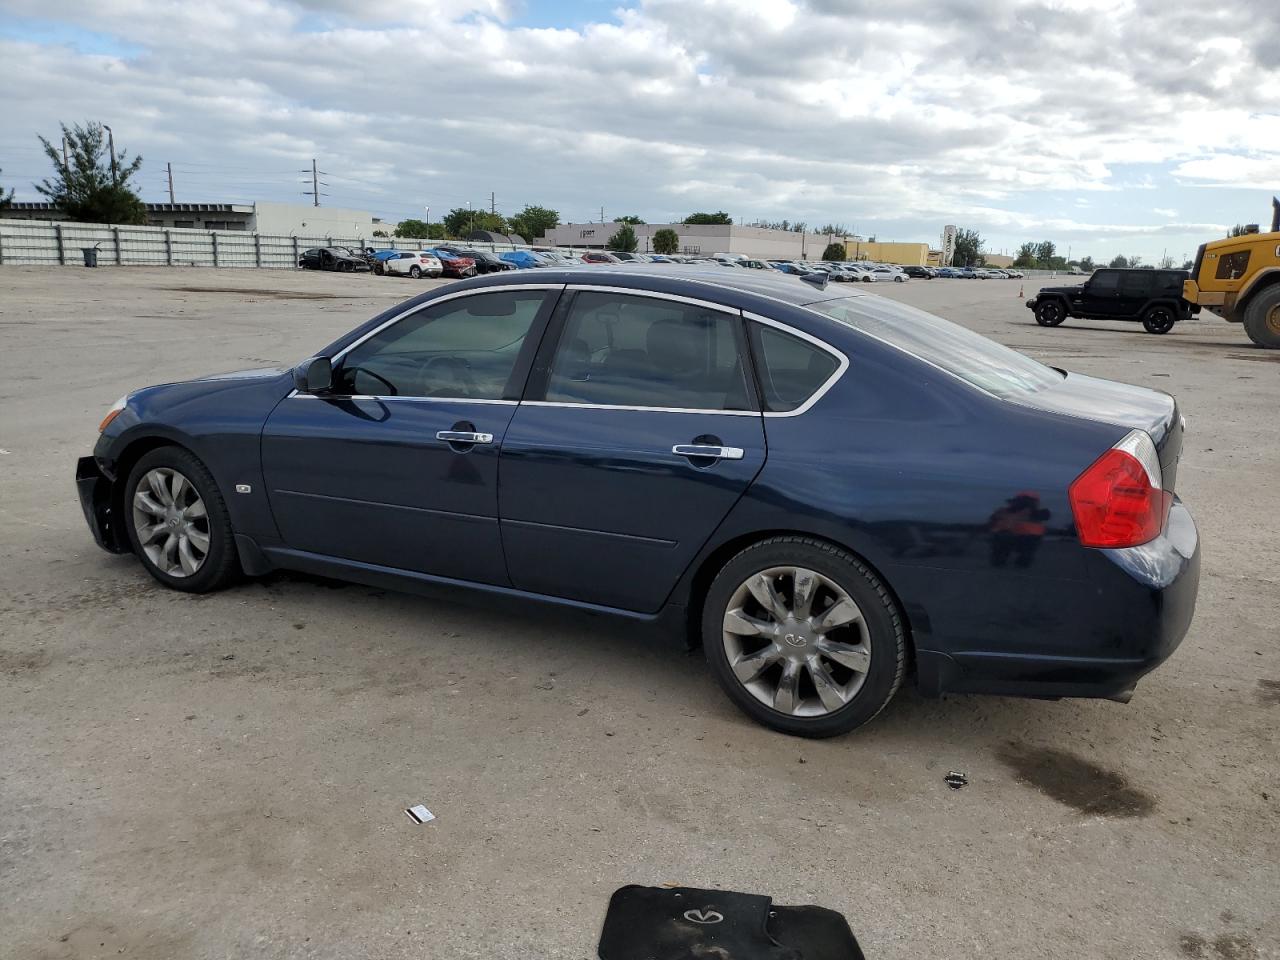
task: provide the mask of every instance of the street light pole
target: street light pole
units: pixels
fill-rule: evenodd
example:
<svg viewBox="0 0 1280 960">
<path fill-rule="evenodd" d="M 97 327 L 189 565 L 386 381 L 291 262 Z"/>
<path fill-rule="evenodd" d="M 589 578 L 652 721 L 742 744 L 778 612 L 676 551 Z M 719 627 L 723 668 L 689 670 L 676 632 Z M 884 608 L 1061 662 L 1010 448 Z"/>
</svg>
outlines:
<svg viewBox="0 0 1280 960">
<path fill-rule="evenodd" d="M 114 148 L 114 141 L 111 127 L 105 124 L 101 126 L 107 131 L 109 140 L 109 148 L 111 163 L 112 180 L 113 186 L 118 186 L 118 175 L 116 154 Z"/>
</svg>

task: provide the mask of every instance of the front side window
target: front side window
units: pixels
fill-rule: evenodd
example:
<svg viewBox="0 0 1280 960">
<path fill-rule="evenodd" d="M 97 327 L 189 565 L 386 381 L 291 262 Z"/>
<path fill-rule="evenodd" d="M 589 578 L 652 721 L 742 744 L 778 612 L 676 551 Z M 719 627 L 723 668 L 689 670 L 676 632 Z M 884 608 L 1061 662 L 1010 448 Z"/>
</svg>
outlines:
<svg viewBox="0 0 1280 960">
<path fill-rule="evenodd" d="M 1247 269 L 1251 251 L 1246 250 L 1220 256 L 1216 273 L 1216 279 L 1225 280 L 1234 280 L 1243 277 Z"/>
<path fill-rule="evenodd" d="M 1119 274 L 1115 272 L 1101 271 L 1094 274 L 1088 283 L 1089 291 L 1093 293 L 1105 293 L 1114 292 L 1118 289 L 1119 281 Z"/>
<path fill-rule="evenodd" d="M 510 291 L 478 294 L 423 308 L 370 337 L 343 356 L 336 378 L 339 393 L 353 395 L 450 398 L 468 400 L 496 400 L 504 397 L 522 345 L 545 298 L 544 291 Z"/>
<path fill-rule="evenodd" d="M 839 360 L 828 351 L 800 338 L 768 326 L 752 324 L 752 338 L 757 360 L 757 367 L 766 410 L 772 412 L 789 412 L 801 406 L 823 386 L 839 368 Z"/>
<path fill-rule="evenodd" d="M 605 293 L 583 292 L 576 296 L 552 361 L 546 394 L 547 401 L 614 406 L 710 410 L 751 410 L 737 329 L 740 318 L 717 310 L 663 299 Z"/>
</svg>

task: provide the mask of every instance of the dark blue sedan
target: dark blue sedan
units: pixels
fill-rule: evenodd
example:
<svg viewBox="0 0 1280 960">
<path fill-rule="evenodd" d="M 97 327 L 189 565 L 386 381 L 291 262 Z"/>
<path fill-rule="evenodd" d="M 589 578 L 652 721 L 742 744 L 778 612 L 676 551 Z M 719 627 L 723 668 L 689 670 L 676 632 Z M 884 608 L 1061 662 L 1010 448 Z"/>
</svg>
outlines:
<svg viewBox="0 0 1280 960">
<path fill-rule="evenodd" d="M 853 289 L 755 271 L 627 265 L 492 275 L 430 291 L 375 317 L 294 368 L 252 371 L 139 389 L 109 412 L 92 457 L 81 458 L 76 475 L 86 519 L 101 547 L 136 554 L 152 576 L 175 589 L 203 593 L 280 567 L 400 589 L 463 586 L 672 625 L 702 644 L 713 673 L 731 699 L 756 720 L 787 733 L 819 737 L 845 732 L 876 716 L 908 676 L 926 696 L 952 691 L 1127 700 L 1137 680 L 1173 653 L 1192 620 L 1198 582 L 1199 542 L 1192 518 L 1173 492 L 1184 427 L 1175 399 L 1164 393 L 1059 371 L 929 314 Z"/>
</svg>

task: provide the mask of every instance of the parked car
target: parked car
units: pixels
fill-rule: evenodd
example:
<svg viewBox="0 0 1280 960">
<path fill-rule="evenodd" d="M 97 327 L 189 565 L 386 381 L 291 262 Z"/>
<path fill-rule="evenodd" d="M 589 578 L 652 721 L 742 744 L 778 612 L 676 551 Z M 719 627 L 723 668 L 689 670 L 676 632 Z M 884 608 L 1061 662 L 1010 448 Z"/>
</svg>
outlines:
<svg viewBox="0 0 1280 960">
<path fill-rule="evenodd" d="M 581 255 L 583 262 L 590 264 L 617 264 L 622 262 L 619 258 L 608 252 L 602 251 L 587 251 Z"/>
<path fill-rule="evenodd" d="M 966 279 L 977 279 L 978 277 L 977 271 L 972 267 L 962 267 L 957 269 L 958 277 Z"/>
<path fill-rule="evenodd" d="M 416 279 L 421 277 L 438 278 L 443 274 L 443 266 L 439 258 L 433 253 L 424 250 L 413 252 L 397 251 L 394 257 L 385 258 L 380 262 L 386 275 L 406 276 Z"/>
<path fill-rule="evenodd" d="M 345 247 L 328 247 L 307 249 L 300 256 L 298 265 L 305 269 L 329 270 L 337 272 L 353 272 L 371 269 L 370 265 L 365 258 Z"/>
<path fill-rule="evenodd" d="M 426 252 L 428 252 L 436 256 L 442 264 L 443 276 L 463 279 L 476 276 L 478 272 L 474 260 L 469 257 L 461 256 L 442 248 L 435 248 Z"/>
<path fill-rule="evenodd" d="M 929 267 L 914 265 L 908 265 L 903 268 L 903 272 L 909 277 L 919 279 L 930 279 L 934 278 L 934 273 Z"/>
<path fill-rule="evenodd" d="M 373 273 L 380 276 L 385 274 L 384 265 L 386 260 L 397 257 L 401 251 L 393 248 L 377 250 L 370 249 L 366 251 L 366 259 L 368 259 Z"/>
<path fill-rule="evenodd" d="M 880 275 L 880 279 L 896 282 L 907 282 L 908 276 L 902 269 L 895 265 L 882 264 L 875 267 L 874 272 Z"/>
<path fill-rule="evenodd" d="M 457 256 L 471 259 L 475 263 L 477 274 L 483 274 L 515 269 L 514 265 L 508 262 L 492 252 L 458 247 L 451 245 L 437 248 L 452 253 Z"/>
<path fill-rule="evenodd" d="M 513 269 L 526 269 L 545 268 L 548 264 L 537 255 L 529 251 L 519 250 L 517 251 L 504 251 L 498 255 L 503 261 L 511 265 Z"/>
<path fill-rule="evenodd" d="M 205 592 L 282 568 L 405 590 L 473 589 L 691 628 L 727 697 L 757 721 L 790 734 L 818 737 L 843 733 L 875 717 L 907 679 L 928 696 L 948 691 L 1128 699 L 1137 681 L 1175 652 L 1194 614 L 1200 558 L 1196 525 L 1174 491 L 1185 422 L 1173 397 L 1153 390 L 1059 371 L 923 311 L 833 284 L 823 288 L 761 273 L 601 269 L 544 271 L 536 285 L 508 272 L 431 290 L 360 325 L 291 369 L 256 370 L 137 389 L 113 407 L 75 474 L 83 511 L 97 544 L 115 553 L 133 552 L 151 577 L 179 591 Z"/>
<path fill-rule="evenodd" d="M 1199 307 L 1182 298 L 1183 283 L 1189 276 L 1189 272 L 1180 270 L 1116 269 L 1107 268 L 1096 270 L 1087 281 L 1079 285 L 1043 288 L 1025 302 L 1041 326 L 1058 326 L 1068 317 L 1108 320 L 1139 321 L 1150 334 L 1167 334 L 1176 324 L 1199 312 Z"/>
</svg>

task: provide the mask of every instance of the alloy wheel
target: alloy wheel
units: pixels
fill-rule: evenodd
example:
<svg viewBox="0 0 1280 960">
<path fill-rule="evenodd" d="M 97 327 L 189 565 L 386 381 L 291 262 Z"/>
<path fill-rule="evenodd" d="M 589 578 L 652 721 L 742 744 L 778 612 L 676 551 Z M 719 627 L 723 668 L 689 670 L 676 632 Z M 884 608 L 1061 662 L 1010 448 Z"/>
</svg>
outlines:
<svg viewBox="0 0 1280 960">
<path fill-rule="evenodd" d="M 132 502 L 132 518 L 138 541 L 148 560 L 160 571 L 174 578 L 188 577 L 198 572 L 206 560 L 210 547 L 210 530 L 206 506 L 193 484 L 182 474 L 170 467 L 156 467 L 142 476 L 138 482 Z"/>
<path fill-rule="evenodd" d="M 872 654 L 869 631 L 860 609 L 848 592 L 833 580 L 807 567 L 772 567 L 751 575 L 732 593 L 723 618 L 722 640 L 730 669 L 739 683 L 758 701 L 776 712 L 795 717 L 822 717 L 841 709 L 853 700 L 867 679 Z"/>
</svg>

